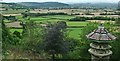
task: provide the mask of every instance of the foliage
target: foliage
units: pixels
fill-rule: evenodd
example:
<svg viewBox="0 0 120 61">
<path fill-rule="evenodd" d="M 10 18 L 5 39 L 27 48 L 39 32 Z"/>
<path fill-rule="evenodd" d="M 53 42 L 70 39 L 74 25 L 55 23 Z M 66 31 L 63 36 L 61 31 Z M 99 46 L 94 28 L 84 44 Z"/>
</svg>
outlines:
<svg viewBox="0 0 120 61">
<path fill-rule="evenodd" d="M 84 17 L 78 17 L 74 18 L 72 18 L 68 21 L 86 21 L 86 18 Z"/>
<path fill-rule="evenodd" d="M 41 49 L 42 45 L 41 47 L 42 43 L 41 45 L 42 41 L 42 35 L 41 37 L 42 33 L 42 27 L 40 26 L 41 27 L 36 26 L 36 24 L 34 22 L 30 21 L 31 22 L 26 22 L 26 23 L 24 27 L 24 31 L 22 32 L 24 32 L 22 36 L 23 36 L 22 39 L 23 49 L 24 47 L 25 51 L 29 51 L 29 53 L 40 54 L 41 53 Z"/>
<path fill-rule="evenodd" d="M 15 30 L 13 34 L 18 37 L 21 38 L 20 32 L 16 31 Z"/>
<path fill-rule="evenodd" d="M 114 13 L 102 13 L 99 15 L 120 15 L 120 12 L 116 12 Z"/>
<path fill-rule="evenodd" d="M 113 48 L 112 49 L 113 53 L 111 57 L 111 61 L 114 60 L 119 61 L 120 60 L 119 56 L 120 58 L 120 49 L 119 51 L 120 47 L 120 33 L 116 33 L 117 38 L 115 42 L 114 40 L 113 44 L 112 42 L 111 45 Z"/>
<path fill-rule="evenodd" d="M 27 16 L 35 17 L 40 16 L 53 15 L 67 15 L 67 13 L 59 12 L 57 13 L 53 12 L 49 12 L 47 13 L 21 13 L 22 15 L 26 17 Z"/>
<path fill-rule="evenodd" d="M 116 23 L 118 26 L 120 23 L 120 18 L 117 18 Z"/>
<path fill-rule="evenodd" d="M 49 23 L 51 24 L 48 24 L 47 28 L 43 31 L 45 31 L 44 34 L 43 38 L 44 36 L 43 40 L 44 38 L 43 44 L 44 42 L 44 50 L 49 53 L 52 54 L 63 54 L 67 52 L 68 50 L 67 43 L 65 39 L 66 37 L 66 29 L 65 31 L 66 27 L 66 23 L 64 22 L 58 22 L 54 24 Z M 53 51 L 55 52 L 50 52 Z"/>
<path fill-rule="evenodd" d="M 80 48 L 80 57 L 86 59 L 90 59 L 90 53 L 89 55 L 88 50 L 90 47 L 89 46 L 90 42 L 87 38 L 86 35 L 93 31 L 93 30 L 97 28 L 98 23 L 88 23 L 86 27 L 83 28 L 80 35 L 81 39 L 80 40 L 82 44 Z"/>
<path fill-rule="evenodd" d="M 93 20 L 110 20 L 115 21 L 116 19 L 117 18 L 107 17 L 74 17 L 76 18 L 72 18 L 68 21 L 80 21 Z"/>
<path fill-rule="evenodd" d="M 81 30 L 79 38 L 81 39 L 76 40 L 78 39 L 69 38 L 67 39 L 71 42 L 70 46 L 70 50 L 65 56 L 64 54 L 64 58 L 69 59 L 90 59 L 90 53 L 89 55 L 88 50 L 90 47 L 89 46 L 90 42 L 89 41 L 86 37 L 87 33 L 88 34 L 95 29 L 98 23 L 88 23 L 86 27 L 85 27 Z"/>
<path fill-rule="evenodd" d="M 2 17 L 8 20 L 17 20 L 15 16 L 4 16 Z"/>
<path fill-rule="evenodd" d="M 113 26 L 115 25 L 111 26 L 113 27 L 109 27 L 112 29 L 110 29 L 113 35 L 116 35 L 114 36 L 118 38 L 115 40 L 114 39 L 112 43 L 110 43 L 112 47 L 112 49 L 110 49 L 114 52 L 113 53 L 111 57 L 111 61 L 113 60 L 118 61 L 120 61 L 120 57 L 119 59 L 120 55 L 120 33 L 119 29 L 114 28 Z M 119 24 L 118 23 L 120 22 L 119 20 L 117 24 L 118 24 L 118 26 L 114 26 L 116 27 L 120 27 Z M 115 31 L 117 30 L 118 32 Z"/>
<path fill-rule="evenodd" d="M 3 51 L 2 49 L 3 53 L 3 56 L 6 56 L 6 54 L 8 51 L 10 47 L 7 47 L 14 43 L 13 39 L 9 32 L 9 31 L 6 27 L 3 20 L 2 21 L 2 45 Z"/>
</svg>

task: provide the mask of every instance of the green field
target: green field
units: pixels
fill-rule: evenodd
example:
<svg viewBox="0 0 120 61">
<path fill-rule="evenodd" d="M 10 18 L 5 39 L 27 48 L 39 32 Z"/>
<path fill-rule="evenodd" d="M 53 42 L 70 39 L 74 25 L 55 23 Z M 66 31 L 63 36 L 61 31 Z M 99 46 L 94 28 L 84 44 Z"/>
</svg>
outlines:
<svg viewBox="0 0 120 61">
<path fill-rule="evenodd" d="M 85 26 L 89 23 L 87 22 L 76 22 L 74 21 L 70 22 L 71 21 L 67 22 L 67 25 L 70 26 Z"/>
<path fill-rule="evenodd" d="M 69 32 L 69 37 L 71 37 L 76 39 L 80 39 L 80 34 L 82 30 L 82 28 L 67 28 Z"/>
<path fill-rule="evenodd" d="M 31 20 L 36 22 L 37 23 L 44 22 L 42 23 L 51 22 L 64 21 L 66 22 L 68 26 L 85 26 L 89 23 L 87 22 L 82 22 L 70 21 L 66 20 L 74 17 L 76 16 L 61 15 L 54 15 L 52 16 L 48 16 L 36 17 L 32 17 Z"/>
<path fill-rule="evenodd" d="M 67 20 L 75 17 L 75 16 L 63 15 L 52 15 L 50 16 L 44 16 L 42 17 L 51 18 L 62 19 Z"/>
<path fill-rule="evenodd" d="M 51 22 L 64 21 L 66 22 L 68 26 L 85 26 L 89 23 L 87 22 L 80 22 L 76 21 L 78 22 L 74 21 L 68 21 L 67 19 L 73 18 L 75 16 L 61 15 L 53 15 L 55 16 L 50 15 L 52 16 L 47 16 L 35 17 L 31 17 L 30 20 L 34 21 L 36 23 L 44 23 Z M 80 33 L 82 29 L 83 28 L 66 28 L 68 29 L 69 37 L 75 38 L 76 39 L 80 39 Z M 15 31 L 17 31 L 21 33 L 23 30 L 24 29 L 10 29 L 10 32 L 13 33 Z M 21 18 L 19 15 L 18 18 Z M 63 19 L 63 20 L 62 21 L 62 19 Z"/>
<path fill-rule="evenodd" d="M 13 31 L 17 31 L 21 33 L 22 33 L 23 29 L 10 29 L 10 32 L 13 33 L 15 32 Z"/>
<path fill-rule="evenodd" d="M 37 21 L 41 20 L 39 21 L 46 20 L 54 20 L 52 19 L 61 20 L 65 20 L 65 21 L 69 19 L 76 17 L 75 16 L 63 15 L 52 15 L 50 16 L 49 14 L 48 16 L 44 16 L 36 17 L 31 17 L 31 20 Z"/>
<path fill-rule="evenodd" d="M 29 20 L 38 21 L 50 20 L 49 19 L 49 18 L 37 17 L 33 17 Z"/>
<path fill-rule="evenodd" d="M 25 9 L 21 9 L 17 10 L 8 9 L 7 11 L 1 11 L 3 15 L 4 14 L 16 14 L 20 13 L 25 12 Z"/>
<path fill-rule="evenodd" d="M 67 28 L 69 37 L 75 38 L 76 39 L 80 39 L 80 33 L 82 29 L 83 28 Z M 15 32 L 13 31 L 18 31 L 18 32 L 22 33 L 23 29 L 10 29 L 10 32 L 13 33 Z"/>
<path fill-rule="evenodd" d="M 8 20 L 4 20 L 5 23 L 10 23 L 12 21 Z"/>
<path fill-rule="evenodd" d="M 50 19 L 52 20 L 48 20 L 40 21 L 35 21 L 35 23 L 40 23 L 43 22 L 41 23 L 53 22 L 63 21 L 65 20 L 60 20 L 52 19 L 54 20 Z"/>
</svg>

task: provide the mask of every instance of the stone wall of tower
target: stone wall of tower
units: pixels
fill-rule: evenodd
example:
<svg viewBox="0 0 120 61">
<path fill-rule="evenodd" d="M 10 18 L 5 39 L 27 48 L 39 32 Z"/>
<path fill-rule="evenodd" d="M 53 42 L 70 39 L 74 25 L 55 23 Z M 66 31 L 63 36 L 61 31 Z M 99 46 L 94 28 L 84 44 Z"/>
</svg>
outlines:
<svg viewBox="0 0 120 61">
<path fill-rule="evenodd" d="M 89 45 L 92 47 L 88 50 L 91 54 L 91 58 L 92 60 L 90 61 L 109 61 L 110 56 L 112 53 L 111 49 L 110 51 L 111 46 L 106 43 L 92 43 Z"/>
<path fill-rule="evenodd" d="M 91 61 L 99 61 L 99 57 L 97 57 L 93 55 L 91 55 Z"/>
<path fill-rule="evenodd" d="M 97 57 L 93 55 L 91 55 L 91 61 L 109 61 L 110 57 L 109 56 L 100 58 L 101 57 Z"/>
</svg>

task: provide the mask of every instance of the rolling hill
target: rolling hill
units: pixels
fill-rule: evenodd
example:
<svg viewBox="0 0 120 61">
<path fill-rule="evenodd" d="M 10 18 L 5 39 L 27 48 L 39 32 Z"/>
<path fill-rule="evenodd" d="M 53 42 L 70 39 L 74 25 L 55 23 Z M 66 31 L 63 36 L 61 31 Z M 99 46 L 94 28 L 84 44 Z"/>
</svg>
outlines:
<svg viewBox="0 0 120 61">
<path fill-rule="evenodd" d="M 50 8 L 63 7 L 69 7 L 69 4 L 62 3 L 56 2 L 41 2 L 43 3 L 35 2 L 19 2 L 21 3 L 17 3 L 17 4 L 25 6 L 32 8 L 49 8 L 52 7 Z"/>
<path fill-rule="evenodd" d="M 73 4 L 70 4 L 71 7 L 81 7 L 79 8 L 84 7 L 88 7 L 101 8 L 117 8 L 118 6 L 118 4 L 116 3 L 77 3 Z"/>
<path fill-rule="evenodd" d="M 116 3 L 77 3 L 71 4 L 67 3 L 69 4 L 57 2 L 23 2 L 11 3 L 7 3 L 3 2 L 5 3 L 0 3 L 1 4 L 3 5 L 0 7 L 9 8 L 71 8 L 75 7 L 80 8 L 92 8 L 90 7 L 99 8 L 117 8 L 118 6 L 118 4 Z"/>
<path fill-rule="evenodd" d="M 12 3 L 0 2 L 1 7 L 0 5 L 0 7 L 3 8 L 27 8 L 27 7 L 16 3 Z"/>
</svg>

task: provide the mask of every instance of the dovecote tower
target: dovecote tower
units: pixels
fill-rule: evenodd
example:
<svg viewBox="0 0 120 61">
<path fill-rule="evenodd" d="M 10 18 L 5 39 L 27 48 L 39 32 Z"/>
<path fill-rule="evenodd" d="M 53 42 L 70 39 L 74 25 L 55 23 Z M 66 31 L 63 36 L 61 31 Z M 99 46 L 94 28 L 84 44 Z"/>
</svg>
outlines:
<svg viewBox="0 0 120 61">
<path fill-rule="evenodd" d="M 109 61 L 110 56 L 112 53 L 113 52 L 109 49 L 113 48 L 109 45 L 109 42 L 116 39 L 116 37 L 114 36 L 105 29 L 102 24 L 97 28 L 99 29 L 94 30 L 94 31 L 87 35 L 87 38 L 91 40 L 92 42 L 91 44 L 90 42 L 90 47 L 92 47 L 88 50 L 91 55 L 91 57 L 92 61 Z"/>
</svg>

